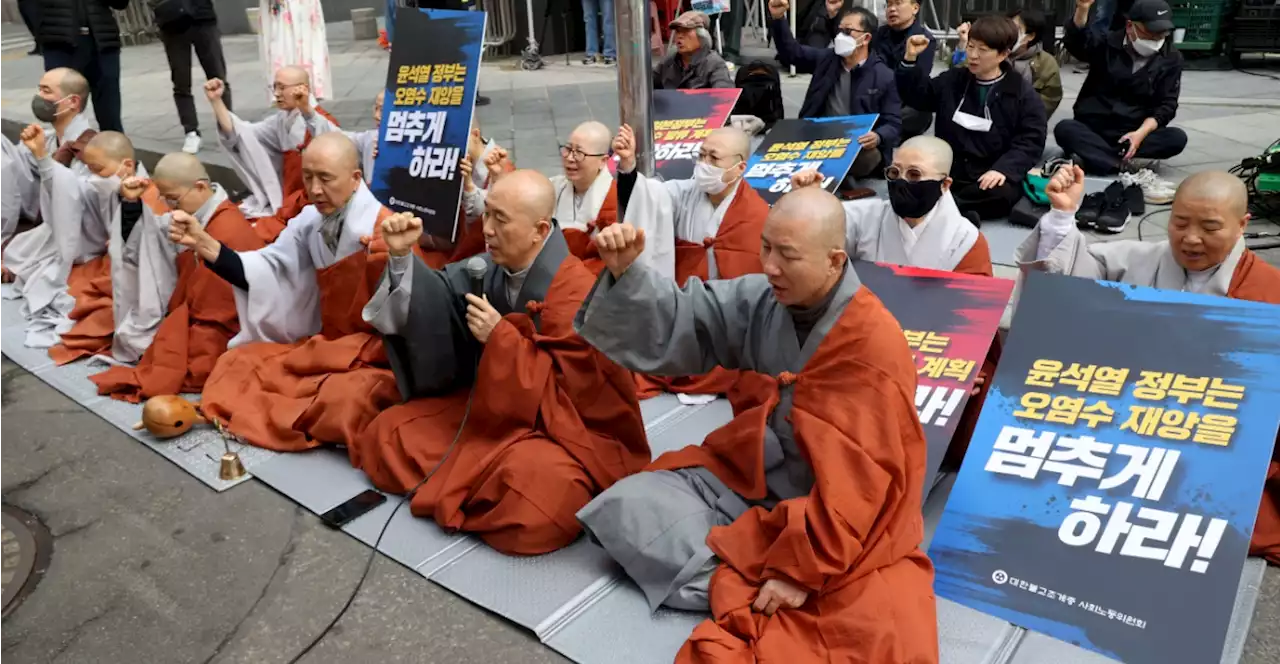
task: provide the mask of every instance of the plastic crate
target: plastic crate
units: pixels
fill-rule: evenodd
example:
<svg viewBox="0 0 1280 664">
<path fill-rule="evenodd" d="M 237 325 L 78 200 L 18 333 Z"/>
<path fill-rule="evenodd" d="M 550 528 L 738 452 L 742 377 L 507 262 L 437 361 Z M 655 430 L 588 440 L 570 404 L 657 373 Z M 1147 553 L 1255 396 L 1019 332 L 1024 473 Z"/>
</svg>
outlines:
<svg viewBox="0 0 1280 664">
<path fill-rule="evenodd" d="M 1170 4 L 1173 14 L 1172 19 L 1176 30 L 1185 30 L 1182 42 L 1175 44 L 1180 51 L 1213 51 L 1220 47 L 1223 21 L 1228 7 L 1228 0 L 1185 0 Z"/>
</svg>

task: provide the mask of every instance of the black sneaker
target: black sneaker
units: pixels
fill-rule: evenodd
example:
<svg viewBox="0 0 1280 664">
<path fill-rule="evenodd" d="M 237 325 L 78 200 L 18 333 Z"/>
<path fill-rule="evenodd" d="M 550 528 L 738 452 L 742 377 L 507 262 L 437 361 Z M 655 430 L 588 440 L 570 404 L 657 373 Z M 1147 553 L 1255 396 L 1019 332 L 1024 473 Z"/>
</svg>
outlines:
<svg viewBox="0 0 1280 664">
<path fill-rule="evenodd" d="M 589 56 L 584 57 L 582 61 L 582 65 L 594 65 L 596 61 L 596 56 L 587 55 Z"/>
<path fill-rule="evenodd" d="M 604 66 L 614 66 L 616 63 L 616 59 L 612 57 L 605 56 L 602 61 Z"/>
<path fill-rule="evenodd" d="M 491 99 L 485 96 L 477 94 L 475 100 L 475 106 L 485 106 L 491 103 Z"/>
<path fill-rule="evenodd" d="M 1104 193 L 1093 193 L 1085 196 L 1079 209 L 1076 214 L 1078 228 L 1085 229 L 1093 227 L 1102 211 L 1104 207 Z"/>
<path fill-rule="evenodd" d="M 1132 215 L 1141 215 L 1145 213 L 1144 193 L 1140 186 L 1134 184 L 1126 187 L 1124 191 L 1129 210 Z"/>
<path fill-rule="evenodd" d="M 1103 194 L 1103 206 L 1094 224 L 1098 231 L 1113 234 L 1123 232 L 1131 218 L 1130 206 L 1124 185 L 1118 182 L 1112 182 Z"/>
</svg>

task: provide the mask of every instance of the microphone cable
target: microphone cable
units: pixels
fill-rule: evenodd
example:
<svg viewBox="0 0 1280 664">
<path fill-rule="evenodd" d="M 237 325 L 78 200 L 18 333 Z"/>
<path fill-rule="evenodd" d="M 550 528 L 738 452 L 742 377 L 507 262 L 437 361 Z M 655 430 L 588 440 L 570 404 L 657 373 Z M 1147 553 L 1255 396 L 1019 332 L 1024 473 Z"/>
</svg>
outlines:
<svg viewBox="0 0 1280 664">
<path fill-rule="evenodd" d="M 452 441 L 443 456 L 426 474 L 420 481 L 405 494 L 401 496 L 399 501 L 384 523 L 374 543 L 359 580 L 339 611 L 318 635 L 304 648 L 288 661 L 288 664 L 296 664 L 319 644 L 341 620 L 352 605 L 366 581 L 379 551 L 379 546 L 390 524 L 401 507 L 439 470 L 455 448 L 460 439 L 468 420 L 475 392 L 475 384 L 473 380 L 468 396 L 462 420 Z M 476 369 L 478 373 L 479 358 L 477 355 Z"/>
</svg>

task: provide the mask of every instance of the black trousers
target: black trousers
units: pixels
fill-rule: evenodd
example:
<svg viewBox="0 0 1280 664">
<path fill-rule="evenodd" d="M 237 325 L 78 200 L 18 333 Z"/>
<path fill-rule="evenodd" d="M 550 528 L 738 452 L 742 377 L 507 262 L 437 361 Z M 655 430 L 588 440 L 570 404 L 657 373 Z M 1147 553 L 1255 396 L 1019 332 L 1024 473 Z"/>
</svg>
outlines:
<svg viewBox="0 0 1280 664">
<path fill-rule="evenodd" d="M 1093 175 L 1111 175 L 1117 172 L 1121 164 L 1119 138 L 1130 130 L 1122 128 L 1100 130 L 1075 119 L 1064 119 L 1054 127 L 1054 137 L 1059 146 L 1069 155 L 1075 154 L 1086 173 Z M 1185 149 L 1188 139 L 1184 130 L 1166 126 L 1151 133 L 1141 144 L 1135 154 L 1136 159 L 1167 159 L 1178 155 Z"/>
<path fill-rule="evenodd" d="M 41 12 L 40 0 L 18 0 L 18 6 L 21 17 L 26 27 L 30 32 L 35 43 L 37 52 L 40 51 L 39 29 Z"/>
<path fill-rule="evenodd" d="M 93 108 L 99 129 L 124 132 L 121 115 L 120 68 L 120 48 L 100 50 L 91 35 L 79 35 L 73 48 L 60 43 L 42 45 L 45 71 L 65 66 L 74 69 L 85 77 L 90 87 Z"/>
<path fill-rule="evenodd" d="M 918 110 L 904 105 L 901 109 L 901 133 L 899 143 L 915 136 L 924 134 L 929 128 L 933 120 L 933 113 Z"/>
<path fill-rule="evenodd" d="M 192 93 L 192 53 L 193 49 L 207 79 L 222 79 L 225 85 L 223 99 L 228 109 L 232 109 L 231 86 L 226 80 L 227 69 L 220 39 L 220 33 L 216 21 L 189 23 L 176 29 L 164 27 L 159 30 L 169 64 L 175 104 L 184 133 L 199 132 L 198 118 Z"/>
<path fill-rule="evenodd" d="M 963 181 L 956 179 L 950 189 L 957 206 L 961 213 L 975 212 L 982 221 L 994 219 L 1006 218 L 1021 196 L 1021 182 L 1013 183 L 1008 181 L 997 187 L 987 190 L 982 190 L 976 181 Z"/>
</svg>

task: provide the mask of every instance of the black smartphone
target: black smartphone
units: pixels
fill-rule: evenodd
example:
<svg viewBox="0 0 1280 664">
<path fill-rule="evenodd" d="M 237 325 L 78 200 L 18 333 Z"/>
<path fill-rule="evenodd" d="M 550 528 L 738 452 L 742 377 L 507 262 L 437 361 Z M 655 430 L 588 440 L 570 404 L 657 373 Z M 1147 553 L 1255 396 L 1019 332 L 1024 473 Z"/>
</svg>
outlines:
<svg viewBox="0 0 1280 664">
<path fill-rule="evenodd" d="M 346 501 L 321 515 L 322 521 L 331 528 L 338 529 L 355 519 L 374 509 L 386 501 L 386 496 L 377 490 L 369 489 Z"/>
</svg>

